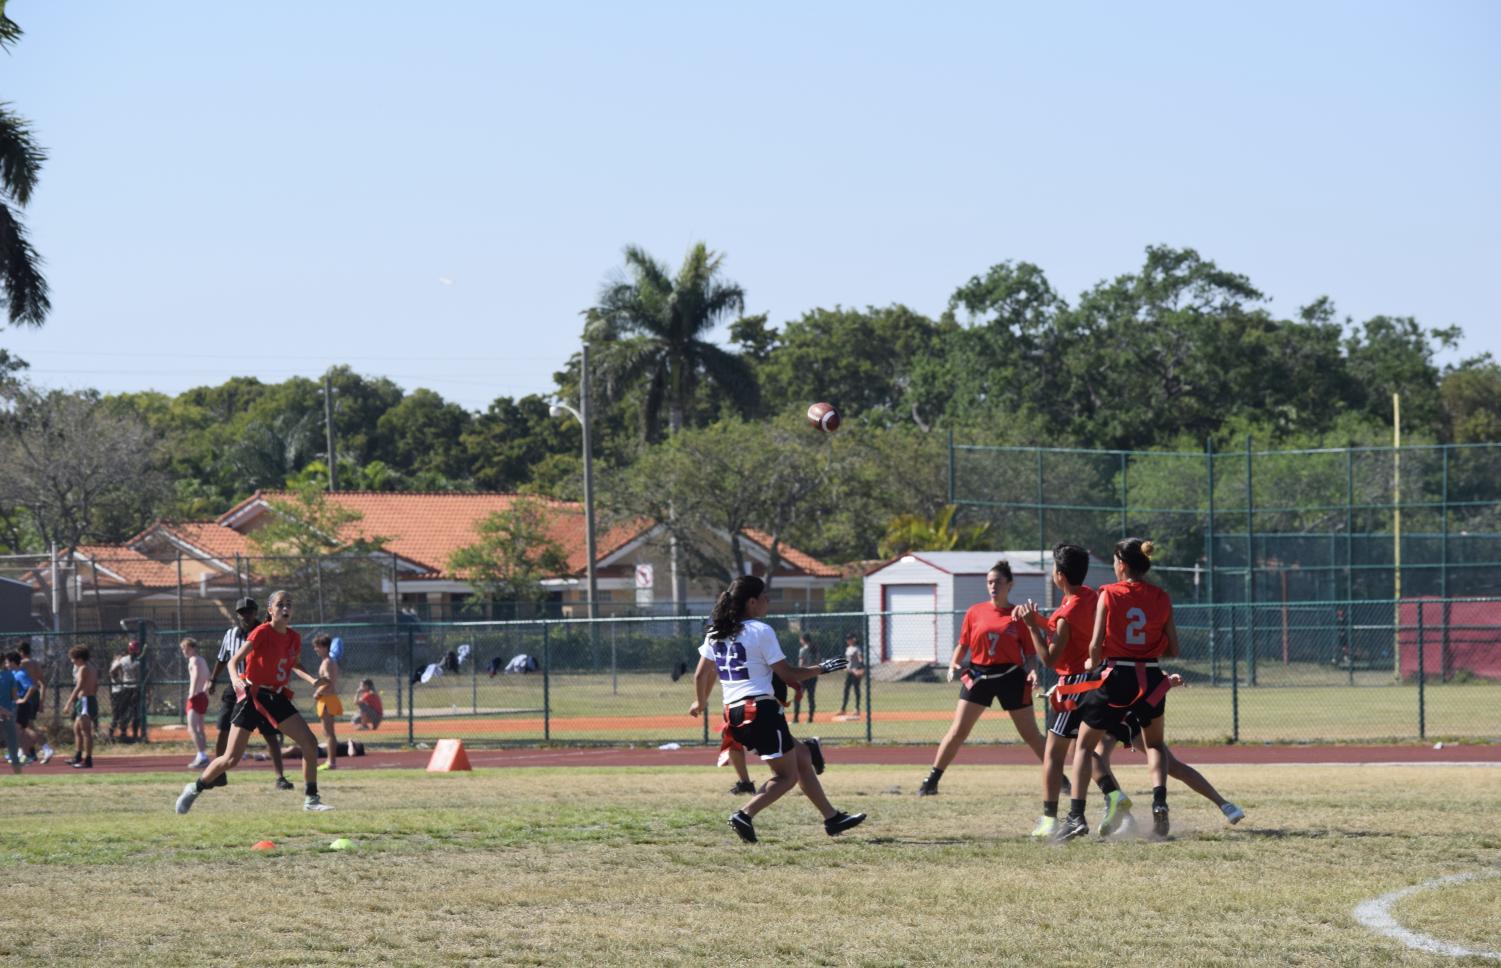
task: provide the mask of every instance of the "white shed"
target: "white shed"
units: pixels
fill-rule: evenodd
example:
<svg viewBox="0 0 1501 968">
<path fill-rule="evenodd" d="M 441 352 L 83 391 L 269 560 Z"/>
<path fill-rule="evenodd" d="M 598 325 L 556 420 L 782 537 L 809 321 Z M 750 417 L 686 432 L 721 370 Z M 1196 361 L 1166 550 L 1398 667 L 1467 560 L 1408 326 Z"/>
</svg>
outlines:
<svg viewBox="0 0 1501 968">
<path fill-rule="evenodd" d="M 1025 551 L 955 551 L 910 553 L 876 568 L 864 576 L 863 609 L 870 616 L 868 634 L 872 661 L 929 661 L 947 663 L 956 644 L 964 612 L 972 605 L 987 600 L 986 575 L 999 559 L 1008 561 L 1014 578 L 1011 601 L 1019 604 L 1031 598 L 1047 611 L 1056 606 L 1059 592 L 1052 582 L 1052 552 Z M 1110 563 L 1093 558 L 1086 583 L 1093 587 L 1115 580 Z"/>
</svg>

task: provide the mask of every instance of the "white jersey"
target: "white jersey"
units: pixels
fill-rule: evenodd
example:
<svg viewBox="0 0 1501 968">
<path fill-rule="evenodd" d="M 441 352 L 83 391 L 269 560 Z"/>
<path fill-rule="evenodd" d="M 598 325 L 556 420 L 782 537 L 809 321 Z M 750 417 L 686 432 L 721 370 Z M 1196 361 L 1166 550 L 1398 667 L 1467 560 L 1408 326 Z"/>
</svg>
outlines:
<svg viewBox="0 0 1501 968">
<path fill-rule="evenodd" d="M 756 620 L 746 620 L 737 634 L 730 640 L 715 639 L 712 635 L 707 636 L 699 651 L 702 657 L 716 664 L 721 687 L 723 702 L 728 705 L 751 696 L 762 695 L 769 697 L 773 696 L 772 665 L 786 659 L 774 630 L 764 623 Z"/>
</svg>

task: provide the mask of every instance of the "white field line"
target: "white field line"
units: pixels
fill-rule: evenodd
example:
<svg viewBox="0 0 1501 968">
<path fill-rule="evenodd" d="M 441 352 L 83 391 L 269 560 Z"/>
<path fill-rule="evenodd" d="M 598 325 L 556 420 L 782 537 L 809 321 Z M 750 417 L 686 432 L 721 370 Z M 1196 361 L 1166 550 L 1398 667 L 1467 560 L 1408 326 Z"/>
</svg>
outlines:
<svg viewBox="0 0 1501 968">
<path fill-rule="evenodd" d="M 1439 940 L 1430 936 L 1406 929 L 1390 914 L 1390 907 L 1396 902 L 1419 892 L 1474 880 L 1501 876 L 1501 869 L 1452 875 L 1404 888 L 1361 903 L 1354 910 L 1354 916 L 1359 923 L 1376 932 L 1399 941 L 1409 947 L 1426 953 L 1456 957 L 1472 957 L 1501 962 L 1501 951 L 1476 949 Z"/>
</svg>

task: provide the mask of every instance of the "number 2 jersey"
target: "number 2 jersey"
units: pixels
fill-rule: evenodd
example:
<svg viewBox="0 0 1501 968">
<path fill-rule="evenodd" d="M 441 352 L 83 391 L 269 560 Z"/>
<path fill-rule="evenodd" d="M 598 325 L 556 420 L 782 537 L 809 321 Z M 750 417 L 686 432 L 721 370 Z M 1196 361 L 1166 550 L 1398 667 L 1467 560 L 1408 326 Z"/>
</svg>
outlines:
<svg viewBox="0 0 1501 968">
<path fill-rule="evenodd" d="M 1104 585 L 1099 590 L 1099 600 L 1105 604 L 1105 629 L 1102 654 L 1108 659 L 1148 660 L 1159 658 L 1167 648 L 1165 627 L 1172 615 L 1171 597 L 1160 587 L 1140 581 L 1123 581 Z"/>
<path fill-rule="evenodd" d="M 256 686 L 277 690 L 283 689 L 289 681 L 293 668 L 300 656 L 302 645 L 299 633 L 290 628 L 284 633 L 280 633 L 269 623 L 263 623 L 251 632 L 248 638 L 251 648 L 245 660 L 243 678 Z"/>
<path fill-rule="evenodd" d="M 785 659 L 774 629 L 758 620 L 746 620 L 733 638 L 723 639 L 708 635 L 698 651 L 702 657 L 715 663 L 725 706 L 755 695 L 773 696 L 772 665 Z"/>
</svg>

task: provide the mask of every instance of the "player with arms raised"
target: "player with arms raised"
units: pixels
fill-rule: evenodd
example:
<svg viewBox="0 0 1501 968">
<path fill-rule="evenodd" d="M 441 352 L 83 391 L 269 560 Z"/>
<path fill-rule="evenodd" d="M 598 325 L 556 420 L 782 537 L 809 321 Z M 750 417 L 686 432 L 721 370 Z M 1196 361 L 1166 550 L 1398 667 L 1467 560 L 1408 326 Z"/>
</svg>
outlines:
<svg viewBox="0 0 1501 968">
<path fill-rule="evenodd" d="M 697 718 L 704 709 L 716 678 L 720 684 L 724 706 L 724 730 L 740 745 L 757 753 L 772 772 L 772 777 L 746 805 L 729 818 L 729 824 L 745 842 L 757 842 L 752 818 L 797 785 L 823 816 L 826 834 L 837 835 L 862 823 L 866 815 L 838 812 L 829 802 L 818 779 L 808 748 L 791 735 L 781 704 L 774 695 L 773 674 L 791 684 L 844 668 L 844 658 L 827 659 L 818 666 L 798 667 L 788 664 L 773 629 L 760 620 L 770 608 L 764 582 L 753 575 L 736 578 L 716 600 L 694 679 L 696 698 L 688 713 Z"/>
</svg>

